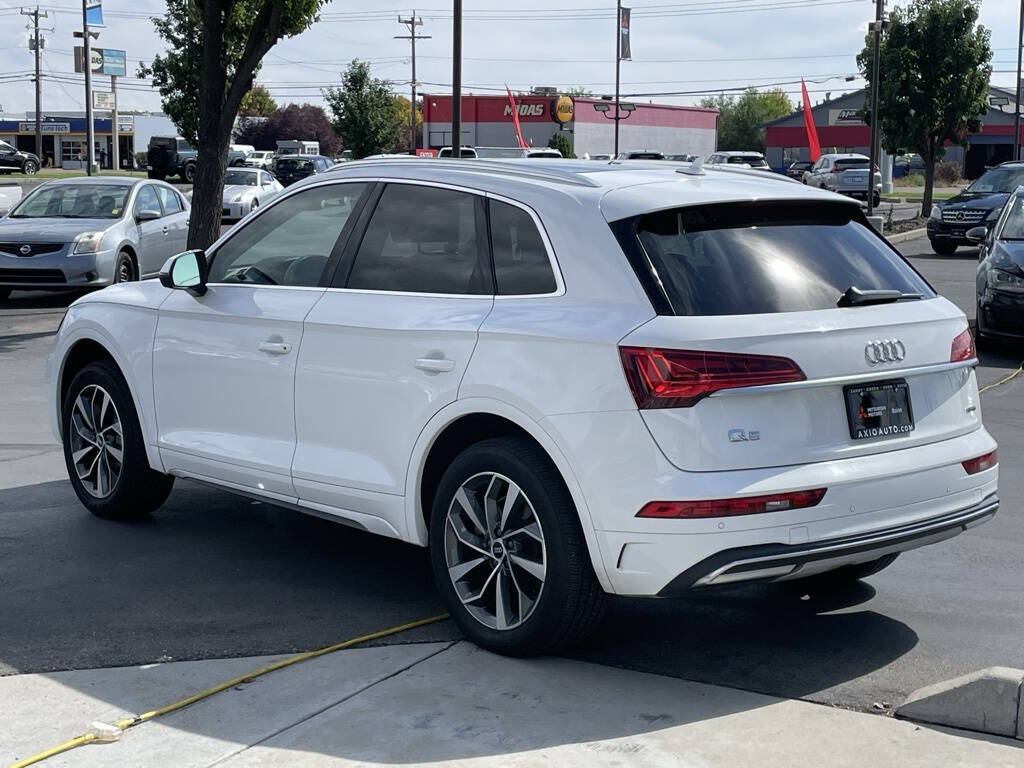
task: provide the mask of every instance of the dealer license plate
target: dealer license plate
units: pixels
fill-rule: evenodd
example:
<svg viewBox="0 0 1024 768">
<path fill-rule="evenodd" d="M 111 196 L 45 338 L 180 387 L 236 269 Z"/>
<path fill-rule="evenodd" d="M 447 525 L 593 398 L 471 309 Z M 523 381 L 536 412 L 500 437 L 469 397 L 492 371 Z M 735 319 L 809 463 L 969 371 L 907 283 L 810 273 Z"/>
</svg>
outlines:
<svg viewBox="0 0 1024 768">
<path fill-rule="evenodd" d="M 844 387 L 844 392 L 851 438 L 856 440 L 867 439 L 888 438 L 911 433 L 914 429 L 914 425 L 908 383 L 904 380 L 898 379 Z"/>
</svg>

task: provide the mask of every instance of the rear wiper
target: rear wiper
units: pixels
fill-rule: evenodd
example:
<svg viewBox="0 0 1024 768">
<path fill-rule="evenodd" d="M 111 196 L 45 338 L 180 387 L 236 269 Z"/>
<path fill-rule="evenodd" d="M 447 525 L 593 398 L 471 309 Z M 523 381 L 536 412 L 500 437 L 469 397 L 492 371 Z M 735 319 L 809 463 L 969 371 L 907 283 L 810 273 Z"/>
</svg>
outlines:
<svg viewBox="0 0 1024 768">
<path fill-rule="evenodd" d="M 837 307 L 853 307 L 873 304 L 888 303 L 904 300 L 915 300 L 924 298 L 921 293 L 907 293 L 893 289 L 873 289 L 863 290 L 851 285 L 837 301 Z"/>
</svg>

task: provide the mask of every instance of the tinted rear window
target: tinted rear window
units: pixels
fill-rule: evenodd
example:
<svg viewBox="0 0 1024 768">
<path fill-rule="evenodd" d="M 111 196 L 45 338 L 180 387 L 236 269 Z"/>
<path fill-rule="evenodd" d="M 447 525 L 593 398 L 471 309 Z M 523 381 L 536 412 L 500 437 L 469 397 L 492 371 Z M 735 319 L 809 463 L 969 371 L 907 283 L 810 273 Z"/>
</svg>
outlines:
<svg viewBox="0 0 1024 768">
<path fill-rule="evenodd" d="M 733 164 L 746 164 L 752 167 L 763 167 L 767 165 L 765 158 L 754 155 L 745 155 L 741 156 L 728 156 L 728 163 Z"/>
<path fill-rule="evenodd" d="M 734 203 L 675 209 L 648 214 L 611 225 L 659 313 L 694 316 L 762 314 L 835 308 L 841 295 L 852 285 L 860 289 L 896 289 L 933 298 L 932 289 L 899 255 L 857 218 L 859 213 L 852 206 L 762 203 Z"/>
<path fill-rule="evenodd" d="M 868 166 L 868 162 L 866 158 L 864 159 L 837 159 L 835 163 L 837 173 L 845 170 L 854 169 L 866 169 Z"/>
</svg>

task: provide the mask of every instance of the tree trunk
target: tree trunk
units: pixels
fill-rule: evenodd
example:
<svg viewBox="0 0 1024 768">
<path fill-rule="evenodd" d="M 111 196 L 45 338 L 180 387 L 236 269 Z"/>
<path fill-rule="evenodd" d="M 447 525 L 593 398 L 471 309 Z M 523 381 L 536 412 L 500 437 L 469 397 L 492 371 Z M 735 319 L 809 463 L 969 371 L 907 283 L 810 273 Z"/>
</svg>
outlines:
<svg viewBox="0 0 1024 768">
<path fill-rule="evenodd" d="M 927 148 L 924 159 L 925 165 L 924 171 L 925 181 L 922 199 L 921 217 L 929 217 L 932 206 L 934 175 L 935 155 L 936 153 L 934 140 L 929 138 L 927 144 Z"/>
</svg>

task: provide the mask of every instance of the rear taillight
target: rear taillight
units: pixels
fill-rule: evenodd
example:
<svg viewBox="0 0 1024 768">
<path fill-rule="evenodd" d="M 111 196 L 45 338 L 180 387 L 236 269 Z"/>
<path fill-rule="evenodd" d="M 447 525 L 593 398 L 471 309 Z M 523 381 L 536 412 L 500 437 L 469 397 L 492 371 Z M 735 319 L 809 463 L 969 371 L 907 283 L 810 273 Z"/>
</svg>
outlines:
<svg viewBox="0 0 1024 768">
<path fill-rule="evenodd" d="M 971 459 L 961 462 L 968 475 L 973 475 L 991 468 L 997 465 L 998 461 L 997 456 L 997 451 L 993 449 L 990 453 Z"/>
<path fill-rule="evenodd" d="M 665 518 L 680 519 L 707 518 L 737 516 L 782 511 L 816 506 L 822 499 L 828 489 L 816 489 L 787 493 L 730 499 L 689 501 L 657 501 L 646 504 L 635 516 L 645 518 Z"/>
<path fill-rule="evenodd" d="M 689 407 L 713 392 L 725 389 L 801 381 L 807 377 L 794 361 L 782 357 L 715 352 L 632 347 L 620 347 L 620 354 L 625 374 L 637 406 L 642 409 Z"/>
<path fill-rule="evenodd" d="M 966 360 L 971 360 L 977 357 L 976 349 L 974 339 L 969 329 L 966 329 L 953 339 L 951 347 L 950 362 L 956 362 Z"/>
</svg>

